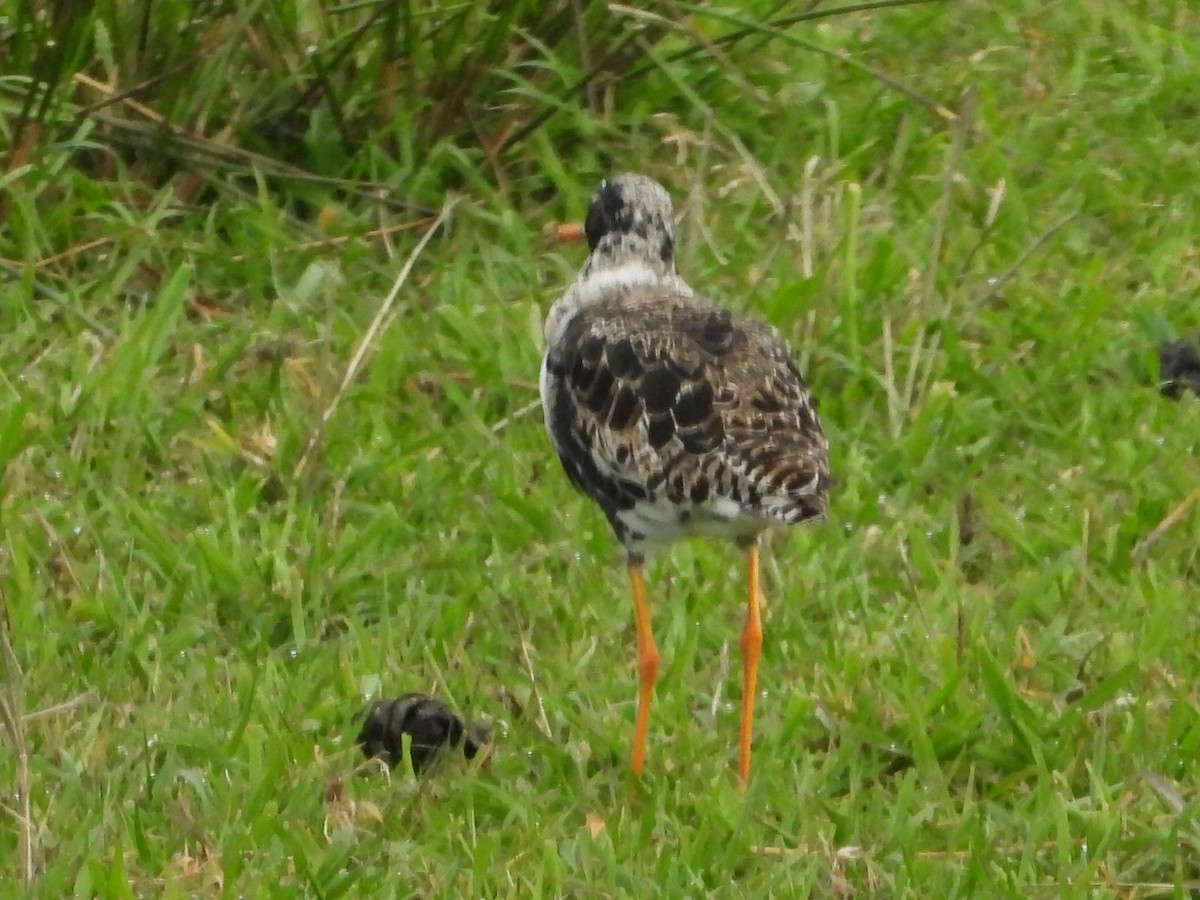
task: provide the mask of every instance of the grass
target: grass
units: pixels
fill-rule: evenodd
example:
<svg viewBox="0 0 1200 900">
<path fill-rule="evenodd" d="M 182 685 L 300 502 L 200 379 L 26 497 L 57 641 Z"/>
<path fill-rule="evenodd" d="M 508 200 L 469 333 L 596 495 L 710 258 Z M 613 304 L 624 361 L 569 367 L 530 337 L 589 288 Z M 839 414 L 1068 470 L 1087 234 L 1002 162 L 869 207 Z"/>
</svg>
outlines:
<svg viewBox="0 0 1200 900">
<path fill-rule="evenodd" d="M 5 742 L 28 752 L 1 754 L 0 882 L 42 896 L 1186 896 L 1200 889 L 1200 639 L 1195 611 L 1200 517 L 1182 506 L 1197 488 L 1200 403 L 1159 398 L 1154 346 L 1200 326 L 1194 190 L 1200 171 L 1193 87 L 1200 77 L 1199 19 L 1188 3 L 929 3 L 788 22 L 805 5 L 657 6 L 652 19 L 600 3 L 516 4 L 504 15 L 457 4 L 230 4 L 197 25 L 182 4 L 22 3 L 1 23 L 0 132 L 4 146 L 0 367 L 0 578 L 13 654 L 4 667 Z M 828 526 L 772 541 L 753 780 L 745 796 L 734 788 L 741 580 L 736 552 L 706 544 L 682 545 L 650 571 L 663 660 L 643 784 L 625 768 L 633 716 L 632 619 L 617 550 L 598 512 L 568 488 L 533 408 L 542 316 L 582 259 L 544 238 L 543 224 L 580 216 L 597 179 L 620 167 L 660 176 L 679 200 L 683 272 L 723 303 L 767 317 L 792 338 L 821 404 L 839 482 Z M 366 699 L 423 689 L 496 726 L 495 752 L 474 764 L 449 758 L 429 777 L 362 773 L 352 740 Z M 340 391 L 349 360 L 448 192 L 462 199 L 416 261 L 358 374 Z M 295 468 L 335 397 L 339 402 L 298 476 Z M 50 50 L 43 40 L 53 21 L 74 23 Z"/>
</svg>

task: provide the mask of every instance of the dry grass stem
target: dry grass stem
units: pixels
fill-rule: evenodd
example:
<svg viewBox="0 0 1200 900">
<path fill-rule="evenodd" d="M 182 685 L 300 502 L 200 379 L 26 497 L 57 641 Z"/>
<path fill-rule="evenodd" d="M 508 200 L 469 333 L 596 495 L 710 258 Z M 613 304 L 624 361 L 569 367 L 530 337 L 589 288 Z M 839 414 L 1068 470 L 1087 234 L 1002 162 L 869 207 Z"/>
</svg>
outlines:
<svg viewBox="0 0 1200 900">
<path fill-rule="evenodd" d="M 341 383 L 326 407 L 311 435 L 308 442 L 293 471 L 293 479 L 299 481 L 322 440 L 326 429 L 337 409 L 342 397 L 365 363 L 377 337 L 389 324 L 392 309 L 416 262 L 432 238 L 446 220 L 457 203 L 457 199 L 449 198 L 444 204 L 442 210 L 416 245 L 401 269 L 391 289 L 356 346 L 344 373 Z"/>
</svg>

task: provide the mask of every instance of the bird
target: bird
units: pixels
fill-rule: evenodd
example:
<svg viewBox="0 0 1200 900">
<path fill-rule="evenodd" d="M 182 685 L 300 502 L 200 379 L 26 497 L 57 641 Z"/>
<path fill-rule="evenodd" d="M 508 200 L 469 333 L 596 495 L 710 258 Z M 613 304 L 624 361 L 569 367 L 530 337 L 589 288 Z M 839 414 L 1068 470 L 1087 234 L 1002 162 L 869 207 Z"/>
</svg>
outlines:
<svg viewBox="0 0 1200 900">
<path fill-rule="evenodd" d="M 654 639 L 643 571 L 648 558 L 676 542 L 697 536 L 732 542 L 746 555 L 746 620 L 739 639 L 743 662 L 738 764 L 738 782 L 743 790 L 749 780 L 754 704 L 762 641 L 758 538 L 767 530 L 825 520 L 830 484 L 829 451 L 813 397 L 796 364 L 791 347 L 777 329 L 753 316 L 734 313 L 695 292 L 677 271 L 673 204 L 667 190 L 651 177 L 626 172 L 602 181 L 590 201 L 582 231 L 590 251 L 575 280 L 547 312 L 539 386 L 546 430 L 570 483 L 599 506 L 624 550 L 634 610 L 639 688 L 630 768 L 638 779 L 643 774 L 650 709 L 660 658 Z"/>
</svg>

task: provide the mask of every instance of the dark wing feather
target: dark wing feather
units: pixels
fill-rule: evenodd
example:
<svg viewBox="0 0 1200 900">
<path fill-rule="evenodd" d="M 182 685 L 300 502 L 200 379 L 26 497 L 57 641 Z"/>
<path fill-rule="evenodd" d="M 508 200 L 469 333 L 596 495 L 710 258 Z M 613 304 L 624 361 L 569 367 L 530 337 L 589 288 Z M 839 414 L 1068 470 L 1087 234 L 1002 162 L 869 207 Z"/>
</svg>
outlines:
<svg viewBox="0 0 1200 900">
<path fill-rule="evenodd" d="M 773 328 L 753 319 L 736 315 L 692 296 L 642 292 L 588 306 L 574 317 L 547 365 L 559 385 L 550 416 L 551 429 L 567 472 L 576 486 L 597 500 L 613 521 L 616 512 L 661 493 L 676 503 L 702 503 L 721 496 L 743 504 L 747 514 L 786 524 L 824 516 L 828 478 L 827 447 L 810 396 L 785 341 Z"/>
</svg>

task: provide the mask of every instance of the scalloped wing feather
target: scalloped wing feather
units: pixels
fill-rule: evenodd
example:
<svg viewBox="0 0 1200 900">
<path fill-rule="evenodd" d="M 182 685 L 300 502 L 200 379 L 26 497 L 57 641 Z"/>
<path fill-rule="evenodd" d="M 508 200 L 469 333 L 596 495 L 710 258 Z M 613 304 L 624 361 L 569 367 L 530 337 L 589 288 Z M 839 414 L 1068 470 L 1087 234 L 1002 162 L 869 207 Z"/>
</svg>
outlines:
<svg viewBox="0 0 1200 900">
<path fill-rule="evenodd" d="M 567 324 L 546 362 L 557 393 L 547 408 L 547 424 L 571 481 L 599 502 L 622 537 L 671 540 L 694 533 L 748 536 L 772 524 L 789 525 L 824 517 L 829 479 L 828 450 L 812 400 L 785 341 L 773 328 L 752 318 L 737 316 L 693 295 L 644 288 L 581 310 Z"/>
</svg>

